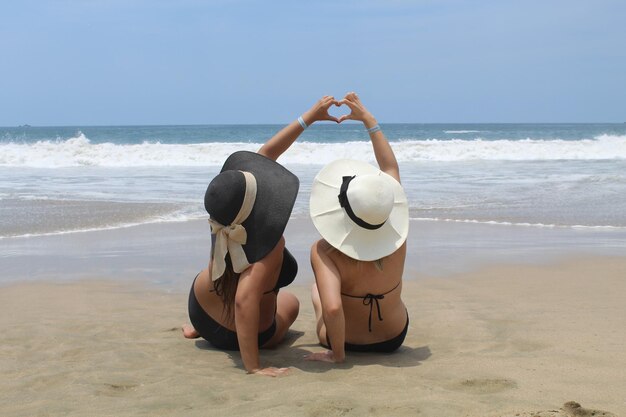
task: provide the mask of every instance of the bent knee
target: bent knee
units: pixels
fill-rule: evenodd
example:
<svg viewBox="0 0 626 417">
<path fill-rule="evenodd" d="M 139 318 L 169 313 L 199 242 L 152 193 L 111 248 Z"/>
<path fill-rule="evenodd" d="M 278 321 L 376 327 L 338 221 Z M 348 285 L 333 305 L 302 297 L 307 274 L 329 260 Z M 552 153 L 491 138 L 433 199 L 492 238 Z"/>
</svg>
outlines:
<svg viewBox="0 0 626 417">
<path fill-rule="evenodd" d="M 297 299 L 294 307 L 292 311 L 292 322 L 295 321 L 299 313 L 300 305 L 299 301 Z"/>
<path fill-rule="evenodd" d="M 286 319 L 292 322 L 296 319 L 299 313 L 300 303 L 296 296 L 289 292 L 280 292 L 279 295 L 280 299 L 279 302 L 281 305 L 281 309 Z"/>
</svg>

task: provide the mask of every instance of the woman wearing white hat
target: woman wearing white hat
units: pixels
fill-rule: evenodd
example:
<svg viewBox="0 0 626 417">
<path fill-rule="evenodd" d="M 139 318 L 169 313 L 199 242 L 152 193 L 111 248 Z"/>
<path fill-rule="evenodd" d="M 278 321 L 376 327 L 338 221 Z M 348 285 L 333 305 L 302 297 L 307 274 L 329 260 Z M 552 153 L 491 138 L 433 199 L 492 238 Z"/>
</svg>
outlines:
<svg viewBox="0 0 626 417">
<path fill-rule="evenodd" d="M 335 161 L 323 168 L 316 177 L 311 190 L 310 213 L 314 224 L 323 238 L 311 247 L 311 260 L 316 282 L 312 289 L 312 298 L 317 320 L 317 332 L 320 343 L 331 350 L 309 354 L 306 359 L 341 363 L 345 358 L 345 351 L 378 352 L 392 352 L 402 345 L 408 329 L 408 313 L 401 298 L 402 278 L 406 253 L 406 240 L 408 233 L 408 203 L 400 182 L 399 169 L 394 153 L 372 114 L 365 108 L 355 93 L 349 93 L 338 103 L 347 105 L 351 110 L 351 114 L 340 117 L 339 122 L 348 119 L 362 121 L 369 133 L 376 159 L 380 169 L 366 163 L 347 159 Z"/>
<path fill-rule="evenodd" d="M 240 351 L 243 364 L 248 373 L 276 376 L 286 372 L 288 368 L 261 367 L 258 349 L 272 347 L 281 341 L 298 314 L 299 302 L 293 294 L 279 290 L 292 282 L 297 272 L 297 262 L 285 247 L 283 234 L 297 195 L 299 182 L 296 176 L 275 161 L 296 139 L 308 125 L 320 120 L 339 121 L 328 113 L 328 108 L 337 102 L 330 96 L 325 96 L 307 112 L 275 135 L 256 153 L 244 151 L 235 152 L 228 157 L 220 173 L 210 183 L 205 194 L 205 207 L 210 216 L 212 247 L 209 267 L 198 274 L 191 287 L 188 304 L 189 316 L 192 326 L 183 325 L 183 335 L 188 338 L 202 337 L 218 349 Z"/>
</svg>

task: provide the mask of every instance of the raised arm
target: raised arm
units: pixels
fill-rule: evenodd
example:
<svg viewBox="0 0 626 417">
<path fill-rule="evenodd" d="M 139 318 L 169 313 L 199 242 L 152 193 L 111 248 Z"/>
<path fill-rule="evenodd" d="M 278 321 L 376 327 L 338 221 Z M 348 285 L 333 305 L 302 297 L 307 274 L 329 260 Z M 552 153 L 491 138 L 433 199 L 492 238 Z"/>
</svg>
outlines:
<svg viewBox="0 0 626 417">
<path fill-rule="evenodd" d="M 400 182 L 400 177 L 398 164 L 393 151 L 381 129 L 369 133 L 377 163 L 382 171 L 390 175 Z M 338 103 L 345 104 L 351 109 L 351 113 L 340 117 L 339 122 L 346 120 L 355 120 L 362 121 L 366 129 L 372 129 L 378 124 L 375 118 L 363 105 L 356 93 L 350 92 Z"/>
<path fill-rule="evenodd" d="M 304 128 L 297 119 L 278 132 L 259 149 L 258 153 L 271 159 L 275 160 L 288 149 L 304 130 Z M 337 118 L 328 114 L 329 107 L 337 103 L 333 96 L 324 96 L 310 109 L 301 116 L 304 122 L 307 127 L 316 122 L 316 121 L 327 120 L 339 122 Z"/>
</svg>

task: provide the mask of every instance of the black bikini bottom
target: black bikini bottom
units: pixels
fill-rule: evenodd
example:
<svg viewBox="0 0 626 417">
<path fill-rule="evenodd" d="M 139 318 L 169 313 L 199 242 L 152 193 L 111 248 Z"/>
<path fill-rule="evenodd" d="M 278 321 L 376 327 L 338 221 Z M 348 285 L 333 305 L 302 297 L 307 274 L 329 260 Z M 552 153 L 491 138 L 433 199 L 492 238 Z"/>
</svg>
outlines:
<svg viewBox="0 0 626 417">
<path fill-rule="evenodd" d="M 194 288 L 195 278 L 189 296 L 188 307 L 189 317 L 192 324 L 199 334 L 213 346 L 222 350 L 239 350 L 239 346 L 237 337 L 237 333 L 222 326 L 207 314 L 199 303 L 195 295 Z M 270 340 L 276 331 L 276 320 L 274 320 L 270 327 L 258 335 L 258 345 L 261 347 Z"/>
<path fill-rule="evenodd" d="M 359 352 L 367 352 L 390 353 L 398 349 L 402 344 L 407 334 L 409 323 L 409 317 L 407 311 L 407 319 L 405 327 L 399 335 L 391 339 L 386 341 L 367 344 L 359 344 L 345 343 L 344 347 L 346 351 Z M 328 345 L 321 344 L 324 348 L 331 349 L 330 341 L 327 335 L 326 341 Z"/>
</svg>

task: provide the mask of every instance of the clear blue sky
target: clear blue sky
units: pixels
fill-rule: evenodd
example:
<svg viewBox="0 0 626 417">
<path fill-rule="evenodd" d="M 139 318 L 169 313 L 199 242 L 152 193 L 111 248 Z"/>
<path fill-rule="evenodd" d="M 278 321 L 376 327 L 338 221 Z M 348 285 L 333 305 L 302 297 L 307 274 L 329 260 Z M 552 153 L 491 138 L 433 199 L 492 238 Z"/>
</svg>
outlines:
<svg viewBox="0 0 626 417">
<path fill-rule="evenodd" d="M 626 4 L 623 0 L 427 1 L 379 0 L 329 1 L 145 0 L 2 1 L 0 8 L 0 127 L 23 124 L 42 125 L 254 123 L 282 123 L 293 119 L 324 94 L 343 95 L 346 91 L 356 90 L 381 122 L 626 122 Z"/>
</svg>

